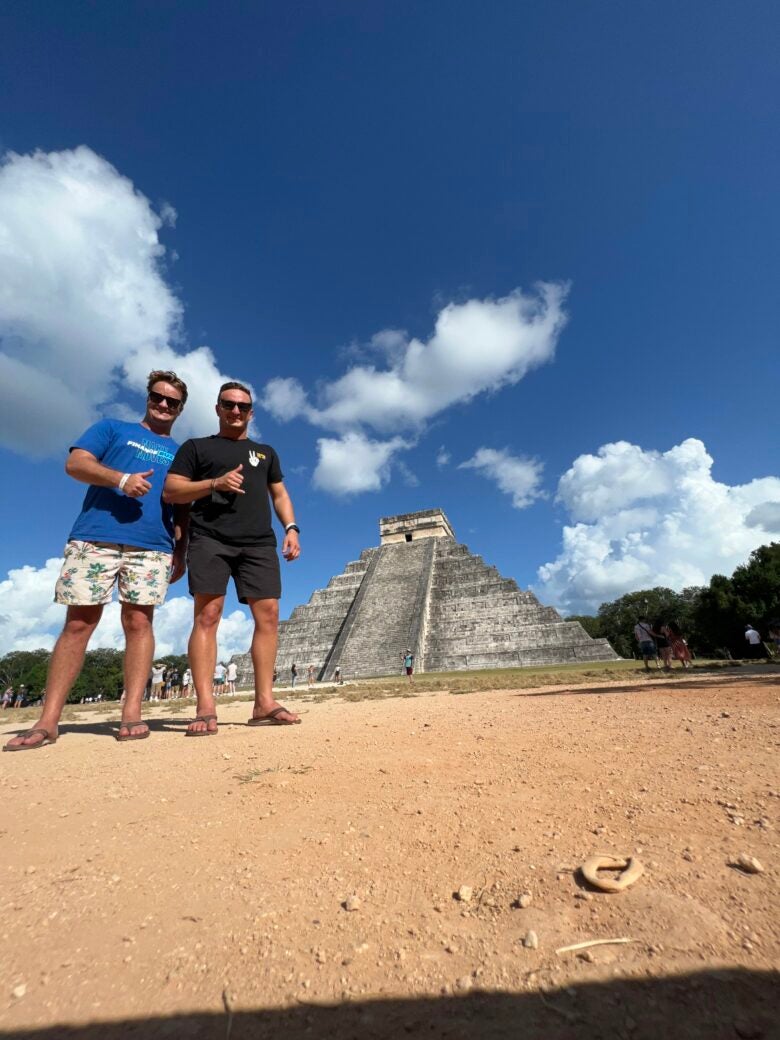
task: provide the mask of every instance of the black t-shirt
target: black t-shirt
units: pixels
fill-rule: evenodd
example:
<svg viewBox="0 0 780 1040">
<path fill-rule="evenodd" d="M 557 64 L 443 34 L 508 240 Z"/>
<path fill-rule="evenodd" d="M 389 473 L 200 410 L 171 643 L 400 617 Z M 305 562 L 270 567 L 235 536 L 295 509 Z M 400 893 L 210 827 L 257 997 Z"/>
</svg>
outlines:
<svg viewBox="0 0 780 1040">
<path fill-rule="evenodd" d="M 213 435 L 187 440 L 179 449 L 168 472 L 196 481 L 218 478 L 242 463 L 243 494 L 216 492 L 192 503 L 190 513 L 190 527 L 193 536 L 204 535 L 230 545 L 243 546 L 276 546 L 277 542 L 272 526 L 268 484 L 281 482 L 283 478 L 278 457 L 272 447 L 248 439 L 236 440 Z"/>
</svg>

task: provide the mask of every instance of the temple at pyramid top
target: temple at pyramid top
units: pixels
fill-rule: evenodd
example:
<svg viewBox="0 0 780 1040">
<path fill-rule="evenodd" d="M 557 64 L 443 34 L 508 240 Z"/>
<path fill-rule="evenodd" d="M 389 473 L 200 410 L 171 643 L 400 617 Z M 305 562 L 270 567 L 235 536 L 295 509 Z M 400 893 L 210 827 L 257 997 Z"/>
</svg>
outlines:
<svg viewBox="0 0 780 1040">
<path fill-rule="evenodd" d="M 542 606 L 532 592 L 520 589 L 514 579 L 507 578 L 456 541 L 452 526 L 441 508 L 380 518 L 380 544 L 364 550 L 323 588 L 315 590 L 307 603 L 296 607 L 280 627 L 276 665 L 282 682 L 289 679 L 293 662 L 301 675 L 311 666 L 319 679 L 331 680 L 338 668 L 345 679 L 400 674 L 404 653 L 413 652 L 417 673 L 613 660 L 618 657 L 606 640 L 591 638 L 578 622 L 565 621 L 553 608 Z M 238 657 L 239 682 L 252 682 L 252 665 L 249 653 Z"/>
<path fill-rule="evenodd" d="M 432 509 L 417 512 L 380 518 L 379 524 L 381 545 L 390 544 L 401 542 L 410 542 L 421 538 L 440 537 L 454 537 L 454 532 L 444 512 L 440 509 Z"/>
</svg>

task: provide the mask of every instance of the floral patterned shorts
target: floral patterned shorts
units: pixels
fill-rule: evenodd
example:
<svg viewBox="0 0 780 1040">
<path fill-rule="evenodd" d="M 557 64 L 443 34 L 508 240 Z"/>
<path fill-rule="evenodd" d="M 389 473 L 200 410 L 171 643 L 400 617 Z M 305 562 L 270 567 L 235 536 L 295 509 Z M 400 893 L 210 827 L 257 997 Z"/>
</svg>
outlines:
<svg viewBox="0 0 780 1040">
<path fill-rule="evenodd" d="M 55 603 L 82 606 L 104 604 L 111 602 L 114 584 L 118 585 L 119 601 L 143 605 L 158 605 L 163 603 L 167 592 L 171 572 L 172 554 L 118 544 L 72 540 L 65 546 L 63 566 L 55 588 Z"/>
</svg>

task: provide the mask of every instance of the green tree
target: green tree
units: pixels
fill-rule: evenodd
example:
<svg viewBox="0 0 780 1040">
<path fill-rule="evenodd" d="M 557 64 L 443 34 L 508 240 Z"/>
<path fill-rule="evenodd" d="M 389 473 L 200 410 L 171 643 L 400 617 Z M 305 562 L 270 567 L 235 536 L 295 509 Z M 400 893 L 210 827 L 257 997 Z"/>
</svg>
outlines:
<svg viewBox="0 0 780 1040">
<path fill-rule="evenodd" d="M 9 685 L 17 687 L 24 682 L 27 689 L 39 694 L 45 685 L 49 656 L 49 651 L 41 649 L 30 651 L 11 651 L 0 660 L 0 681 L 4 688 Z"/>
<path fill-rule="evenodd" d="M 87 651 L 83 667 L 68 697 L 70 703 L 78 702 L 84 697 L 102 695 L 106 699 L 118 699 L 121 695 L 123 684 L 123 666 L 124 652 L 114 649 L 97 649 Z"/>
<path fill-rule="evenodd" d="M 772 543 L 754 550 L 747 563 L 736 568 L 731 578 L 721 575 L 713 575 L 708 588 L 702 590 L 695 612 L 695 627 L 706 653 L 721 654 L 728 650 L 734 657 L 745 657 L 744 629 L 748 623 L 754 625 L 765 639 L 769 624 L 780 617 L 780 544 Z"/>
<path fill-rule="evenodd" d="M 573 615 L 565 618 L 566 621 L 579 622 L 586 632 L 593 638 L 600 638 L 604 636 L 602 620 L 600 617 L 589 615 Z"/>
</svg>

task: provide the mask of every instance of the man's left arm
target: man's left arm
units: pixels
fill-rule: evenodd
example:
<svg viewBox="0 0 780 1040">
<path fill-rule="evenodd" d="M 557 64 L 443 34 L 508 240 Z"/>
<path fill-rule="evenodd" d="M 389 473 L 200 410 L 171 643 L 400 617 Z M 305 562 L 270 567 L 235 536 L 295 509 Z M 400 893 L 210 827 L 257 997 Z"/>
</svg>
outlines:
<svg viewBox="0 0 780 1040">
<path fill-rule="evenodd" d="M 285 529 L 285 536 L 282 549 L 282 554 L 289 563 L 300 556 L 300 546 L 298 532 L 294 530 L 287 530 L 290 524 L 295 524 L 294 509 L 289 495 L 283 483 L 279 482 L 268 483 L 268 489 L 276 515 Z"/>
<path fill-rule="evenodd" d="M 173 509 L 174 531 L 174 545 L 170 583 L 174 583 L 180 579 L 186 571 L 186 557 L 189 534 L 189 520 L 190 504 L 175 504 Z"/>
</svg>

